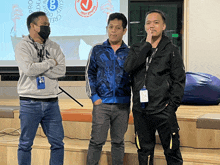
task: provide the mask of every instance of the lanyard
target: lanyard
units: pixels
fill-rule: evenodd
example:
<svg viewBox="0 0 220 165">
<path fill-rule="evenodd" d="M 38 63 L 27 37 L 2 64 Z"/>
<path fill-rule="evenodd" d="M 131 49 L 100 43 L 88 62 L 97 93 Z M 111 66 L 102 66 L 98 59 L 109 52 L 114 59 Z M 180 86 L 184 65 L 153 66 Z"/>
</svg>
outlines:
<svg viewBox="0 0 220 165">
<path fill-rule="evenodd" d="M 152 60 L 158 49 L 157 47 L 155 51 L 154 51 L 150 57 L 151 58 L 147 57 L 146 60 L 146 71 L 148 71 L 150 63 L 152 62 Z"/>
<path fill-rule="evenodd" d="M 146 69 L 144 83 L 144 87 L 146 87 L 145 83 L 146 79 L 146 75 L 149 68 L 149 66 L 152 61 L 152 60 L 158 49 L 157 47 L 156 49 L 152 54 L 149 59 L 149 57 L 146 58 Z"/>
<path fill-rule="evenodd" d="M 32 41 L 34 46 L 37 51 L 39 59 L 39 62 L 42 62 L 43 61 L 44 53 L 45 44 L 43 44 L 42 49 L 39 50 L 37 45 L 34 40 L 30 37 L 30 34 L 29 36 L 30 40 Z"/>
</svg>

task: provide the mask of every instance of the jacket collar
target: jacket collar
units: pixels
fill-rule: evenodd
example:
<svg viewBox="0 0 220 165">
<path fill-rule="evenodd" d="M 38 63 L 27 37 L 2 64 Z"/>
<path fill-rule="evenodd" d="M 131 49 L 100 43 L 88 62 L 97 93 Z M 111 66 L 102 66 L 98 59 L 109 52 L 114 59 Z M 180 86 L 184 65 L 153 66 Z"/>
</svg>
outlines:
<svg viewBox="0 0 220 165">
<path fill-rule="evenodd" d="M 30 35 L 26 35 L 28 36 L 23 36 L 23 40 L 24 40 L 28 42 L 33 43 L 33 41 L 34 40 L 30 39 Z M 46 45 L 48 45 L 50 43 L 50 39 L 49 38 L 43 43 Z"/>
<path fill-rule="evenodd" d="M 165 35 L 163 35 L 161 40 L 158 45 L 157 48 L 161 50 L 166 47 L 166 45 L 170 44 L 171 42 L 171 40 Z"/>
<path fill-rule="evenodd" d="M 167 44 L 172 43 L 170 39 L 165 35 L 163 35 L 160 42 L 159 43 L 157 47 L 158 49 L 162 50 Z M 145 39 L 140 42 L 142 43 L 146 42 L 146 37 Z"/>
<path fill-rule="evenodd" d="M 103 46 L 107 47 L 111 47 L 110 42 L 109 44 L 109 39 L 107 39 L 107 40 L 103 42 Z M 124 48 L 128 48 L 128 47 L 124 42 L 123 40 L 122 43 L 119 49 Z"/>
</svg>

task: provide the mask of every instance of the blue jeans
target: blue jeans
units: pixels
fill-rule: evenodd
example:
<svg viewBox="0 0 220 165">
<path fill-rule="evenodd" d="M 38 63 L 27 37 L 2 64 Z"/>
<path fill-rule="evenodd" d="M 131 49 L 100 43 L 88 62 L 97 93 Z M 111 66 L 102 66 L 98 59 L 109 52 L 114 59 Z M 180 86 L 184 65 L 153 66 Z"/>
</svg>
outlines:
<svg viewBox="0 0 220 165">
<path fill-rule="evenodd" d="M 51 146 L 50 165 L 63 165 L 64 151 L 64 145 L 63 141 L 64 137 L 64 133 L 62 124 L 62 120 L 58 103 L 58 101 L 52 102 L 45 102 L 29 100 L 20 100 L 20 114 L 19 119 L 20 117 L 21 132 L 18 149 L 18 164 L 21 165 L 31 165 L 31 153 L 34 137 L 35 139 L 36 132 L 40 123 L 46 136 L 47 136 L 49 142 Z"/>
<path fill-rule="evenodd" d="M 130 111 L 130 104 L 106 104 L 102 103 L 102 104 L 93 106 L 93 111 L 92 130 L 90 142 L 87 157 L 87 165 L 98 165 L 103 145 L 104 145 L 106 141 L 109 128 L 110 128 L 111 142 L 112 165 L 123 165 L 124 151 L 124 135 L 127 131 L 129 115 Z"/>
</svg>

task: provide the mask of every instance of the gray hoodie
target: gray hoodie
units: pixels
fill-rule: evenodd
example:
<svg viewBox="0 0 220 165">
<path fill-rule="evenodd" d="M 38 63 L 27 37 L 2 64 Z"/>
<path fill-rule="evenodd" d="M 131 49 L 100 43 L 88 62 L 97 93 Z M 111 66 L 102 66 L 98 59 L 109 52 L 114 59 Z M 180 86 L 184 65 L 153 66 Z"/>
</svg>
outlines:
<svg viewBox="0 0 220 165">
<path fill-rule="evenodd" d="M 18 65 L 20 77 L 18 82 L 17 89 L 19 96 L 25 97 L 38 98 L 53 98 L 57 97 L 58 91 L 58 78 L 64 76 L 66 71 L 65 61 L 65 57 L 61 50 L 59 45 L 48 38 L 45 43 L 44 54 L 44 58 L 42 62 L 39 62 L 39 59 L 37 51 L 34 46 L 33 41 L 28 37 L 30 36 L 25 36 L 21 42 L 16 45 L 15 54 L 15 58 Z M 37 89 L 37 82 L 36 78 L 40 76 L 44 76 L 45 80 L 45 89 Z M 35 42 L 38 48 L 38 49 L 42 49 L 43 44 Z M 57 66 L 55 60 L 56 60 L 58 64 Z"/>
</svg>

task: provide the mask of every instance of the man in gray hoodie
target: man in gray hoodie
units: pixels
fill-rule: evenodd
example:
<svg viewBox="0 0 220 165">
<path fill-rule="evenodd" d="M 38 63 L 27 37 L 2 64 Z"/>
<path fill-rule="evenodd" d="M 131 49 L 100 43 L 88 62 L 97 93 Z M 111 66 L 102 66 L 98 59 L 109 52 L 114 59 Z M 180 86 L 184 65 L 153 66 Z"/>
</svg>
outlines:
<svg viewBox="0 0 220 165">
<path fill-rule="evenodd" d="M 27 25 L 30 35 L 24 37 L 22 41 L 17 44 L 15 51 L 15 57 L 18 65 L 20 77 L 18 83 L 17 88 L 20 100 L 20 116 L 21 132 L 18 149 L 18 165 L 31 165 L 31 150 L 33 143 L 39 124 L 40 123 L 46 136 L 47 136 L 48 140 L 51 145 L 51 150 L 50 165 L 63 165 L 64 149 L 64 142 L 63 144 L 64 133 L 62 124 L 62 120 L 58 103 L 58 78 L 64 76 L 66 71 L 65 58 L 61 50 L 59 45 L 47 38 L 49 37 L 50 31 L 50 24 L 48 18 L 44 12 L 34 12 L 27 17 Z"/>
</svg>

